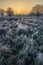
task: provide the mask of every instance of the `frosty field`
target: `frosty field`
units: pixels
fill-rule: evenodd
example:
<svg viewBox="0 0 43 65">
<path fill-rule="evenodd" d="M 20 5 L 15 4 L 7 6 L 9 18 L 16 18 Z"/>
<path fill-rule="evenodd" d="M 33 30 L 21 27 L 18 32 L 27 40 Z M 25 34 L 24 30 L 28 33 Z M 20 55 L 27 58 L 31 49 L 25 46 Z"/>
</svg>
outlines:
<svg viewBox="0 0 43 65">
<path fill-rule="evenodd" d="M 0 65 L 43 65 L 43 17 L 38 17 L 40 18 L 35 17 L 37 18 L 32 17 L 28 18 L 23 18 L 22 16 L 22 18 L 15 20 L 11 20 L 7 21 L 9 20 L 0 21 Z"/>
</svg>

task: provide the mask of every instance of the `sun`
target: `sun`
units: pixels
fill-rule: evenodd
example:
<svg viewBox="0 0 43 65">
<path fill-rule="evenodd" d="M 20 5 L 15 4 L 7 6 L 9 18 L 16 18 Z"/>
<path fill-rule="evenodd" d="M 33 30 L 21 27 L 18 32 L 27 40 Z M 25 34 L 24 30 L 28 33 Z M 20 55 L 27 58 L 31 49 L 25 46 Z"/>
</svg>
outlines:
<svg viewBox="0 0 43 65">
<path fill-rule="evenodd" d="M 20 14 L 21 13 L 20 10 L 17 10 L 17 13 Z"/>
<path fill-rule="evenodd" d="M 21 14 L 21 12 L 20 8 L 19 8 L 15 9 L 15 10 L 17 14 Z"/>
</svg>

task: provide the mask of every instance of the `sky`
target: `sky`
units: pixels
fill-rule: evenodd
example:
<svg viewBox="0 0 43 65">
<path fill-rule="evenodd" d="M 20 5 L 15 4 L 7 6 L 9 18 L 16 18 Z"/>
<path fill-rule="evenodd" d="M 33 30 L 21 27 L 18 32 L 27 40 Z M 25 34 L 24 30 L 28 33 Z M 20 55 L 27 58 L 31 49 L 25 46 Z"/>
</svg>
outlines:
<svg viewBox="0 0 43 65">
<path fill-rule="evenodd" d="M 33 6 L 35 6 L 37 4 L 43 4 L 43 0 L 0 0 L 0 8 L 2 8 L 6 10 L 8 7 L 11 7 L 14 11 L 16 14 L 26 14 L 30 12 Z"/>
</svg>

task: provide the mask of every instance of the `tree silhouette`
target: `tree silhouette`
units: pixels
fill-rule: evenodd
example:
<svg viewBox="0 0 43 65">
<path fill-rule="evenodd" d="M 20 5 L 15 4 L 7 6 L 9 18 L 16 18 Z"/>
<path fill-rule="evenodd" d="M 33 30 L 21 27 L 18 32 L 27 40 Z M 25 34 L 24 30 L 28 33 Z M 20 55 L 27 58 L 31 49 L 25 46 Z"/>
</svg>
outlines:
<svg viewBox="0 0 43 65">
<path fill-rule="evenodd" d="M 8 16 L 13 16 L 14 14 L 13 9 L 9 7 L 8 6 L 6 13 Z"/>
<path fill-rule="evenodd" d="M 5 12 L 5 10 L 4 9 L 0 9 L 0 15 L 3 16 L 4 16 Z"/>
<path fill-rule="evenodd" d="M 39 19 L 39 6 L 37 6 L 37 16 Z"/>
</svg>

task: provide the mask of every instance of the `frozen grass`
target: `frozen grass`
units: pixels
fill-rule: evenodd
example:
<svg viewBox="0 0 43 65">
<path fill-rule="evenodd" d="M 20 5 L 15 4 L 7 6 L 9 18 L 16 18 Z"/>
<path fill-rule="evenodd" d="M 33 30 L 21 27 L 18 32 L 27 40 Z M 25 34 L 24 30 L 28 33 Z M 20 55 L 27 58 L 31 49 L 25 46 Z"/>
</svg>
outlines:
<svg viewBox="0 0 43 65">
<path fill-rule="evenodd" d="M 0 21 L 0 65 L 43 65 L 43 20 L 41 19 L 19 19 L 19 20 L 5 21 Z"/>
</svg>

